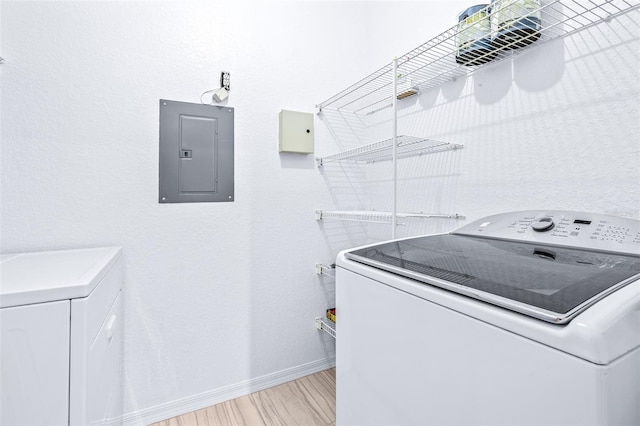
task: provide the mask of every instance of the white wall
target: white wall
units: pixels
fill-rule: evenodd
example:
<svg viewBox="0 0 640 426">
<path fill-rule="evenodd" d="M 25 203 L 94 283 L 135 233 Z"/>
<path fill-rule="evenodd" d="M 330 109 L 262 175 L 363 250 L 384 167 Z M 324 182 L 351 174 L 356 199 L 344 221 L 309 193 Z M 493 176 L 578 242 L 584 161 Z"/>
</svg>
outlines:
<svg viewBox="0 0 640 426">
<path fill-rule="evenodd" d="M 313 219 L 313 208 L 332 208 L 336 191 L 315 168 L 312 158 L 277 154 L 277 114 L 281 108 L 313 112 L 313 105 L 454 24 L 463 2 L 320 2 L 230 1 L 207 2 L 1 2 L 2 97 L 2 179 L 1 208 L 2 252 L 108 245 L 124 246 L 126 277 L 126 411 L 132 413 L 320 360 L 333 355 L 333 342 L 313 330 L 313 318 L 327 308 L 327 285 L 315 276 L 312 266 L 317 261 L 327 262 L 344 241 L 342 229 L 318 225 Z M 640 218 L 640 169 L 638 106 L 638 27 L 628 19 L 604 24 L 405 101 L 401 106 L 400 132 L 465 144 L 465 149 L 454 155 L 408 168 L 413 185 L 400 186 L 406 201 L 424 197 L 423 207 L 434 210 L 455 210 L 471 219 L 495 212 L 528 208 L 560 208 L 596 211 Z M 158 98 L 197 102 L 204 90 L 216 88 L 220 69 L 230 71 L 232 90 L 228 105 L 235 108 L 236 202 L 218 204 L 158 205 Z M 331 154 L 340 143 L 326 118 L 316 120 L 317 154 Z M 440 230 L 462 224 L 451 220 L 425 230 Z"/>
<path fill-rule="evenodd" d="M 532 51 L 476 73 L 470 77 L 444 86 L 439 90 L 424 94 L 415 106 L 407 108 L 403 123 L 408 128 L 428 128 L 433 137 L 464 144 L 458 199 L 459 208 L 473 218 L 510 209 L 551 208 L 598 212 L 640 219 L 640 137 L 639 106 L 640 83 L 636 77 L 639 66 L 640 28 L 634 20 L 635 11 L 606 23 L 602 23 L 564 39 L 553 41 Z M 410 110 L 426 108 L 431 111 L 419 117 L 411 117 Z"/>
<path fill-rule="evenodd" d="M 2 253 L 109 245 L 123 246 L 126 278 L 125 409 L 128 414 L 309 364 L 326 365 L 334 355 L 334 341 L 315 330 L 314 318 L 327 309 L 326 290 L 314 272 L 313 263 L 330 258 L 312 211 L 329 195 L 311 156 L 278 155 L 278 113 L 282 108 L 313 112 L 315 104 L 370 69 L 366 54 L 360 47 L 367 44 L 363 3 L 231 1 L 199 2 L 117 2 L 3 1 L 1 26 L 2 86 Z M 220 70 L 231 71 L 231 93 L 227 105 L 235 107 L 235 203 L 158 204 L 158 99 L 199 102 L 201 92 L 218 87 Z"/>
<path fill-rule="evenodd" d="M 495 64 L 487 64 L 468 76 L 398 102 L 398 133 L 465 145 L 462 150 L 399 161 L 398 210 L 404 212 L 457 213 L 466 216 L 466 220 L 408 220 L 406 226 L 398 227 L 398 236 L 445 231 L 482 216 L 507 211 L 533 209 L 560 209 L 597 212 L 640 219 L 640 82 L 636 76 L 640 65 L 640 26 L 637 22 L 638 10 L 627 13 Z M 372 56 L 377 58 L 377 68 L 388 62 L 379 52 L 392 51 L 399 57 L 456 23 L 456 15 L 469 4 L 430 1 L 426 2 L 375 2 L 369 16 L 370 24 L 379 31 L 371 31 Z M 334 197 L 343 208 L 353 208 L 354 194 L 369 193 L 358 198 L 356 204 L 379 210 L 391 210 L 390 165 L 374 164 L 364 173 L 368 183 L 362 186 L 363 175 L 344 168 L 328 179 Z M 327 124 L 344 144 L 379 141 L 391 137 L 391 109 L 387 108 L 364 118 L 323 112 Z M 368 224 L 365 231 L 349 226 L 352 237 L 347 242 L 363 243 L 391 233 Z M 344 243 L 334 231 L 332 241 L 337 248 Z M 345 179 L 355 184 L 346 191 Z"/>
</svg>

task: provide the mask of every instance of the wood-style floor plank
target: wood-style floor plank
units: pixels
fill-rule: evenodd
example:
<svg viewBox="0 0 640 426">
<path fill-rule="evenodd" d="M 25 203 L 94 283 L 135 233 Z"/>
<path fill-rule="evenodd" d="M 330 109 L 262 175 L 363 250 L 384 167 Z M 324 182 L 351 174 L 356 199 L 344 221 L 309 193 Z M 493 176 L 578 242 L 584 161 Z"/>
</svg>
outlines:
<svg viewBox="0 0 640 426">
<path fill-rule="evenodd" d="M 335 426 L 335 368 L 327 370 L 264 390 L 156 423 L 150 426 L 291 426 L 295 425 L 306 426 Z"/>
</svg>

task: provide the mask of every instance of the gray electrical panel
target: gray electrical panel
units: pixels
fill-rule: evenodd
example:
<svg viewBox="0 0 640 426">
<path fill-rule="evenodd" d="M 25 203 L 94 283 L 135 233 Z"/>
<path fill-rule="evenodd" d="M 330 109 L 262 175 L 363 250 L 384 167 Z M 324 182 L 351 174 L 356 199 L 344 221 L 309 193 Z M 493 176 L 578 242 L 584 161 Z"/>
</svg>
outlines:
<svg viewBox="0 0 640 426">
<path fill-rule="evenodd" d="M 181 102 L 160 99 L 159 162 L 159 203 L 204 202 L 234 201 L 234 109 L 229 107 Z"/>
</svg>

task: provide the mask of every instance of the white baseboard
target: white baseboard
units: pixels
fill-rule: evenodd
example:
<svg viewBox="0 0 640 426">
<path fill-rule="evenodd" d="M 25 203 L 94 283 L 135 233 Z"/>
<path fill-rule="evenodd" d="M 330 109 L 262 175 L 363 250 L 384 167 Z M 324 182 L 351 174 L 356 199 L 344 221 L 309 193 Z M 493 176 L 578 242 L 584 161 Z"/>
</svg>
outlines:
<svg viewBox="0 0 640 426">
<path fill-rule="evenodd" d="M 113 419 L 108 424 L 131 425 L 146 425 L 187 413 L 226 401 L 288 382 L 335 366 L 335 358 L 326 358 L 293 367 L 238 383 L 215 389 L 134 412 L 128 413 L 117 419 Z"/>
</svg>

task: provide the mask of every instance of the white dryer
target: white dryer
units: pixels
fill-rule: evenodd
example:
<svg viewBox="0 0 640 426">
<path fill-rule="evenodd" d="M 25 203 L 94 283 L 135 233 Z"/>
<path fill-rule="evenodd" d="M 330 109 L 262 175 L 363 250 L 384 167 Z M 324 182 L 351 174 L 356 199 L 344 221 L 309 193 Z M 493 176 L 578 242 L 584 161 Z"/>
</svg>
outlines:
<svg viewBox="0 0 640 426">
<path fill-rule="evenodd" d="M 102 424 L 122 415 L 122 282 L 121 249 L 116 247 L 1 255 L 0 264 L 0 425 L 79 425 Z"/>
<path fill-rule="evenodd" d="M 500 214 L 475 221 L 451 233 L 403 239 L 345 251 L 337 257 L 336 308 L 340 333 L 337 342 L 337 425 L 640 425 L 640 221 L 598 214 L 563 211 L 528 211 Z"/>
</svg>

